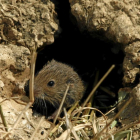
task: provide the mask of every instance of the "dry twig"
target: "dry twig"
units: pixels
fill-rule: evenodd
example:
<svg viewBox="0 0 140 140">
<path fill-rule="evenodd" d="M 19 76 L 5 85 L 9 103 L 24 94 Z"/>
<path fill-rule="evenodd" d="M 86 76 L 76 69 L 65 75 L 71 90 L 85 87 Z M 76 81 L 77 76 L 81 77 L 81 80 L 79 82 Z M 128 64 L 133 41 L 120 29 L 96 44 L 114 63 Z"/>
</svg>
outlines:
<svg viewBox="0 0 140 140">
<path fill-rule="evenodd" d="M 8 131 L 7 123 L 6 122 L 4 114 L 3 116 L 2 106 L 0 104 L 0 113 L 2 121 L 6 131 Z"/>
<path fill-rule="evenodd" d="M 44 116 L 42 117 L 41 118 L 36 128 L 35 129 L 35 130 L 32 135 L 30 139 L 30 140 L 34 140 L 33 139 L 36 133 L 42 122 L 45 118 Z"/>
<path fill-rule="evenodd" d="M 70 85 L 68 84 L 65 92 L 62 100 L 58 110 L 57 115 L 56 115 L 54 120 L 53 123 L 55 124 L 56 121 L 60 113 L 65 100 L 67 93 L 69 89 Z"/>
<path fill-rule="evenodd" d="M 115 66 L 116 65 L 112 65 L 102 78 L 100 80 L 97 84 L 93 89 L 89 95 L 86 100 L 83 104 L 82 107 L 84 107 L 93 95 L 97 89 L 104 80 L 114 68 Z"/>
<path fill-rule="evenodd" d="M 100 86 L 101 91 L 102 90 L 113 97 L 117 96 L 115 94 L 115 93 L 111 91 L 105 87 Z"/>
</svg>

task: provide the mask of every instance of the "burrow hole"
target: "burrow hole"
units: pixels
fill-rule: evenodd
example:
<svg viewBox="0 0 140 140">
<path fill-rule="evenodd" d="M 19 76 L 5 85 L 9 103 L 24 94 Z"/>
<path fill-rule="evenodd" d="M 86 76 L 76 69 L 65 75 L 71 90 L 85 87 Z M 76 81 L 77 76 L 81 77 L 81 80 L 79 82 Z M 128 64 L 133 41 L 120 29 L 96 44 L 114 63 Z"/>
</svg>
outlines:
<svg viewBox="0 0 140 140">
<path fill-rule="evenodd" d="M 123 75 L 122 66 L 124 55 L 120 48 L 121 48 L 121 44 L 117 44 L 106 39 L 102 39 L 102 33 L 92 33 L 92 35 L 91 35 L 87 32 L 80 32 L 76 24 L 73 24 L 70 17 L 72 16 L 70 12 L 70 6 L 68 1 L 63 1 L 63 3 L 60 1 L 52 1 L 57 4 L 56 5 L 56 10 L 58 14 L 58 18 L 60 23 L 60 27 L 62 30 L 52 45 L 47 46 L 41 51 L 38 54 L 36 65 L 36 72 L 37 72 L 49 61 L 53 59 L 67 64 L 73 67 L 75 71 L 79 74 L 83 81 L 88 84 L 88 87 L 86 92 L 82 100 L 82 103 L 93 88 L 93 85 L 97 71 L 99 71 L 99 81 L 101 78 L 110 67 L 113 64 L 115 64 L 115 68 L 109 75 L 101 85 L 103 87 L 115 93 L 115 97 L 112 96 L 108 94 L 103 90 L 100 88 L 98 88 L 95 94 L 94 99 L 94 107 L 100 108 L 103 112 L 107 112 L 109 109 L 110 111 L 109 105 L 114 105 L 117 100 L 117 95 L 118 91 L 122 86 L 122 81 Z M 93 37 L 93 34 L 95 34 L 95 37 Z"/>
</svg>

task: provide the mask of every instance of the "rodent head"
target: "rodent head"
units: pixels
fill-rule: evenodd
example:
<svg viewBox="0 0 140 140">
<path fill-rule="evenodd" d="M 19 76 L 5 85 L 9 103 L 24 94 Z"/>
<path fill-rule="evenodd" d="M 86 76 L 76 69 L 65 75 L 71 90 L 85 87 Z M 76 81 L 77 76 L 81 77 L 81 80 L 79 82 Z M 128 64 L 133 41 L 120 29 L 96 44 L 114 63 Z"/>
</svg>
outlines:
<svg viewBox="0 0 140 140">
<path fill-rule="evenodd" d="M 76 72 L 69 66 L 65 64 L 53 60 L 50 62 L 48 62 L 38 74 L 35 78 L 34 88 L 34 92 L 35 98 L 39 98 L 43 99 L 47 101 L 56 107 L 58 107 L 60 104 L 67 87 L 68 84 L 70 84 L 70 87 L 67 94 L 66 99 L 64 103 L 64 106 L 67 107 L 71 106 L 74 102 L 79 100 L 82 98 L 84 91 L 84 86 L 82 81 Z"/>
</svg>

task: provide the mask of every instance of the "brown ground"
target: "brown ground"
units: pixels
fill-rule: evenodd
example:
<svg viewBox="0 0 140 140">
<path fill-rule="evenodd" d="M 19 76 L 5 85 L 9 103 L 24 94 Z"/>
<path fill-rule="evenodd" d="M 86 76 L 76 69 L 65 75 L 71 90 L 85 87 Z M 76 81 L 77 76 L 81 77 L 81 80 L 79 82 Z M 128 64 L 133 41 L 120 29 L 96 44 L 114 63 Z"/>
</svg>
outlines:
<svg viewBox="0 0 140 140">
<path fill-rule="evenodd" d="M 47 135 L 51 139 L 64 139 L 67 135 L 66 130 L 64 134 L 61 126 L 52 136 L 49 135 L 52 126 L 54 125 L 40 117 L 36 118 L 32 116 L 32 110 L 29 108 L 20 121 L 16 129 L 12 130 L 14 124 L 25 106 L 18 102 L 19 99 L 14 99 L 15 96 L 19 98 L 25 94 L 24 86 L 30 75 L 30 53 L 34 48 L 41 49 L 46 45 L 54 44 L 55 33 L 60 34 L 59 20 L 55 9 L 55 5 L 53 2 L 46 0 L 39 1 L 32 0 L 22 1 L 10 0 L 12 1 L 2 0 L 0 2 L 0 53 L 0 102 L 3 114 L 7 124 L 8 130 L 7 133 L 4 127 L 4 121 L 2 121 L 2 114 L 1 112 L 0 127 L 0 139 L 30 139 L 34 131 L 39 125 L 39 120 L 43 121 L 35 134 L 34 139 L 46 139 Z M 99 1 L 87 0 L 69 0 L 72 15 L 74 16 L 78 27 L 81 32 L 85 31 L 94 36 L 96 32 L 102 40 L 109 40 L 115 43 L 121 44 L 121 48 L 125 54 L 123 65 L 124 77 L 122 77 L 123 81 L 124 89 L 122 89 L 123 94 L 128 93 L 129 97 L 133 97 L 133 100 L 128 107 L 124 109 L 119 117 L 120 124 L 109 130 L 109 133 L 115 133 L 121 128 L 126 128 L 126 130 L 132 130 L 133 135 L 133 139 L 138 140 L 140 134 L 139 130 L 140 126 L 138 123 L 139 119 L 139 90 L 139 68 L 140 60 L 139 56 L 140 50 L 140 45 L 139 41 L 140 37 L 140 27 L 139 20 L 140 6 L 138 0 L 119 1 L 117 0 L 103 0 Z M 86 120 L 86 116 L 81 122 L 75 123 L 75 119 L 69 120 L 72 124 L 72 137 L 76 137 L 74 132 L 77 131 L 78 138 L 89 139 L 93 137 L 105 123 L 103 117 L 97 118 L 96 122 L 92 120 L 91 122 Z M 127 98 L 119 105 L 118 110 L 119 112 L 127 99 Z M 116 115 L 113 113 L 108 116 L 108 122 Z M 88 126 L 88 130 L 84 128 Z M 126 127 L 128 124 L 130 127 Z"/>
</svg>

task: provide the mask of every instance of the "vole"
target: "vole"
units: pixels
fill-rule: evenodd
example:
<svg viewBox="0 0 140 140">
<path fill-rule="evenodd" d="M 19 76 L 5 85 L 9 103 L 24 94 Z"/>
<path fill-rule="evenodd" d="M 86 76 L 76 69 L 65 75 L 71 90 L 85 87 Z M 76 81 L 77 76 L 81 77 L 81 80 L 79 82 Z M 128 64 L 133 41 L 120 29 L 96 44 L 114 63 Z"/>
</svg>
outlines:
<svg viewBox="0 0 140 140">
<path fill-rule="evenodd" d="M 73 68 L 66 64 L 53 60 L 51 60 L 51 61 L 47 63 L 48 64 L 44 66 L 35 77 L 34 85 L 34 89 L 35 103 L 40 109 L 42 105 L 42 110 L 45 110 L 45 107 L 47 110 L 47 103 L 48 103 L 54 106 L 54 108 L 58 109 L 61 102 L 64 94 L 66 90 L 68 84 L 70 84 L 70 85 L 63 107 L 67 108 L 72 106 L 75 102 L 80 100 L 83 96 L 85 89 L 84 83 L 83 82 L 79 75 L 73 70 Z M 41 101 L 42 103 L 39 102 Z"/>
</svg>

